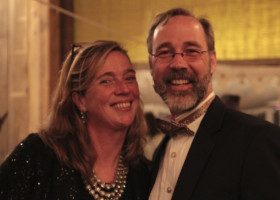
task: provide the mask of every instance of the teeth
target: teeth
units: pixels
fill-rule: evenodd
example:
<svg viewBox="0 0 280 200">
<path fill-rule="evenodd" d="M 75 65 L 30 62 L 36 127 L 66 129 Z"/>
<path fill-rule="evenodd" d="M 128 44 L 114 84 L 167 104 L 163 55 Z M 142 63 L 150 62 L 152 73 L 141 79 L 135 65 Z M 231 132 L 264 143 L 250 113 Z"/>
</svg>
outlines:
<svg viewBox="0 0 280 200">
<path fill-rule="evenodd" d="M 172 80 L 172 84 L 180 85 L 185 84 L 189 83 L 188 82 L 187 80 Z"/>
<path fill-rule="evenodd" d="M 114 105 L 114 107 L 119 108 L 125 108 L 130 107 L 131 103 L 127 102 L 128 103 L 121 103 Z"/>
</svg>

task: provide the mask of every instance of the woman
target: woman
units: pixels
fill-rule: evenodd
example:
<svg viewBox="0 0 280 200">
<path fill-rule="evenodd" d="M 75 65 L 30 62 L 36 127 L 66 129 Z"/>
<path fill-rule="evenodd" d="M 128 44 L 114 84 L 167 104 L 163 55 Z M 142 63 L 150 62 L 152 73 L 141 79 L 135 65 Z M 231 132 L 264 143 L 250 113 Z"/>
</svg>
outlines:
<svg viewBox="0 0 280 200">
<path fill-rule="evenodd" d="M 48 120 L 44 127 L 38 134 L 31 134 L 21 143 L 0 167 L 0 199 L 108 199 L 147 199 L 149 175 L 149 162 L 144 158 L 142 144 L 144 140 L 146 129 L 142 106 L 139 99 L 139 92 L 135 74 L 130 60 L 126 52 L 118 43 L 111 41 L 97 41 L 93 43 L 77 44 L 73 46 L 62 67 L 60 78 Z"/>
</svg>

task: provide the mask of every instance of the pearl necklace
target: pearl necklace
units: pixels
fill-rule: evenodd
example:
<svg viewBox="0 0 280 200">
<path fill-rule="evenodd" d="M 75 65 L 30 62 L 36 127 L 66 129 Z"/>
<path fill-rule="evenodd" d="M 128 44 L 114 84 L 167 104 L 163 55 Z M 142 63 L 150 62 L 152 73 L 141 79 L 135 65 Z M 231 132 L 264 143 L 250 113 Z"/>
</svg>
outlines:
<svg viewBox="0 0 280 200">
<path fill-rule="evenodd" d="M 98 177 L 95 171 L 93 169 L 93 176 L 90 180 L 90 184 L 86 181 L 84 181 L 84 182 L 88 191 L 90 195 L 92 195 L 95 200 L 119 200 L 119 199 L 122 195 L 126 186 L 126 180 L 128 171 L 128 167 L 125 165 L 123 155 L 120 155 L 119 159 L 115 176 L 115 180 L 111 183 L 106 183 L 101 181 Z"/>
</svg>

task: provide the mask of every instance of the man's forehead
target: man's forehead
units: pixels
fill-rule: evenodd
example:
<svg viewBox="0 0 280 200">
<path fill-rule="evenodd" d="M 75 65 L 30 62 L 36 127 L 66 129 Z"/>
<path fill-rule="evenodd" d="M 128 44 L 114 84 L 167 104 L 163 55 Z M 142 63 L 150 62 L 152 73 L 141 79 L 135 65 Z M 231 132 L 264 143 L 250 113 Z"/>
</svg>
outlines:
<svg viewBox="0 0 280 200">
<path fill-rule="evenodd" d="M 174 16 L 170 18 L 169 19 L 162 22 L 156 27 L 156 30 L 159 30 L 165 27 L 166 26 L 173 26 L 180 25 L 184 24 L 188 26 L 192 25 L 194 26 L 195 24 L 197 28 L 200 28 L 201 26 L 200 22 L 196 19 L 194 17 L 181 15 L 176 15 L 178 16 Z"/>
<path fill-rule="evenodd" d="M 153 42 L 155 42 L 159 44 L 156 45 L 160 45 L 159 43 L 166 42 L 168 42 L 165 40 L 180 42 L 178 41 L 182 40 L 182 42 L 186 42 L 185 38 L 186 39 L 193 41 L 202 40 L 200 39 L 205 40 L 205 34 L 202 26 L 199 21 L 192 17 L 179 15 L 181 16 L 175 16 L 169 19 L 170 20 L 166 23 L 162 23 L 158 25 L 154 32 L 153 38 Z"/>
</svg>

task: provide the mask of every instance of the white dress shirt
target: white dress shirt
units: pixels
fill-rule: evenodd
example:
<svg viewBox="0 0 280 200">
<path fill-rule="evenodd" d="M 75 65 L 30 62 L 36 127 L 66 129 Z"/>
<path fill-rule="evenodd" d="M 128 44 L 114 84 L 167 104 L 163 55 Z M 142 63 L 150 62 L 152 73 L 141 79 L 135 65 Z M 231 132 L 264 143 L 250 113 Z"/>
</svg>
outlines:
<svg viewBox="0 0 280 200">
<path fill-rule="evenodd" d="M 166 151 L 164 157 L 160 166 L 156 180 L 150 195 L 149 200 L 171 200 L 175 187 L 183 165 L 186 159 L 188 152 L 201 122 L 205 114 L 199 117 L 194 121 L 188 125 L 188 128 L 192 130 L 195 134 L 193 135 L 188 135 L 180 134 L 170 138 L 166 147 Z M 207 102 L 211 98 L 215 96 L 214 92 L 213 92 L 192 111 L 182 114 L 175 119 L 175 121 L 179 121 L 183 119 L 194 112 Z"/>
</svg>

